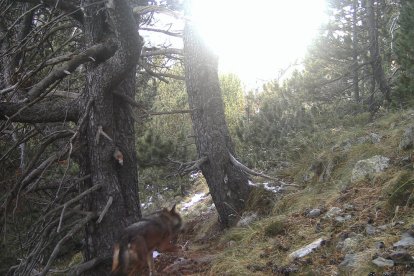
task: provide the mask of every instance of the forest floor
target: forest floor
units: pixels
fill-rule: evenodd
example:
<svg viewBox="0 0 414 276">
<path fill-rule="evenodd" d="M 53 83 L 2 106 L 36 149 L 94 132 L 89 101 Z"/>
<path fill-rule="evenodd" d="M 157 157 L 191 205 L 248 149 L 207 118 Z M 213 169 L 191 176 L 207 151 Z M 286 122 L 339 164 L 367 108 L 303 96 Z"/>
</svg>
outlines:
<svg viewBox="0 0 414 276">
<path fill-rule="evenodd" d="M 180 252 L 160 254 L 154 261 L 159 275 L 368 275 L 372 276 L 401 275 L 414 275 L 414 153 L 413 149 L 403 150 L 399 148 L 401 138 L 408 127 L 414 126 L 414 110 L 400 113 L 389 114 L 375 121 L 329 130 L 320 134 L 322 138 L 315 139 L 318 143 L 323 139 L 324 145 L 309 146 L 308 152 L 283 172 L 284 182 L 300 184 L 300 188 L 287 190 L 275 197 L 272 205 L 261 209 L 268 212 L 264 214 L 259 211 L 251 222 L 228 229 L 220 229 L 216 213 L 206 187 L 198 184 L 192 194 L 178 206 L 183 215 L 186 226 L 177 243 L 183 248 Z M 389 158 L 389 167 L 384 171 L 358 181 L 351 180 L 353 170 L 357 162 L 378 155 Z M 322 241 L 302 256 L 292 258 L 292 254 L 316 241 Z M 312 173 L 312 166 L 315 162 L 330 170 L 316 177 Z M 255 209 L 250 207 L 247 217 L 253 213 Z M 257 208 L 264 202 L 259 200 Z M 399 246 L 403 241 L 407 243 L 403 246 Z"/>
</svg>

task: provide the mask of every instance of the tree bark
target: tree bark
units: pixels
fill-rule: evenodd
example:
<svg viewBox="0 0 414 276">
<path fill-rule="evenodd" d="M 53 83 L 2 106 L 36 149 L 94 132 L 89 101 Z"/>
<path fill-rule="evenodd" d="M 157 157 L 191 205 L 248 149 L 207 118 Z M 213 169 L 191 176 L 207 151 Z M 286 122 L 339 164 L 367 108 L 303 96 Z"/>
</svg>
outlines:
<svg viewBox="0 0 414 276">
<path fill-rule="evenodd" d="M 353 69 L 353 89 L 355 102 L 358 103 L 360 102 L 359 83 L 359 76 L 358 55 L 358 37 L 357 22 L 358 0 L 353 0 L 352 5 L 353 9 L 352 16 L 353 14 L 352 29 L 352 37 L 353 37 L 352 41 L 353 49 L 352 47 Z"/>
<path fill-rule="evenodd" d="M 380 90 L 384 96 L 385 100 L 389 103 L 391 102 L 390 92 L 390 88 L 386 79 L 384 71 L 382 67 L 382 59 L 380 55 L 378 40 L 378 31 L 376 15 L 374 8 L 375 0 L 367 0 L 366 5 L 367 18 L 369 37 L 369 47 L 371 60 L 371 64 L 373 73 L 373 79 L 379 86 Z"/>
<path fill-rule="evenodd" d="M 224 107 L 217 70 L 217 58 L 204 44 L 192 23 L 188 21 L 185 26 L 184 35 L 185 76 L 190 110 L 194 110 L 191 115 L 192 121 L 199 158 L 207 157 L 207 161 L 202 163 L 200 167 L 209 187 L 212 198 L 218 212 L 221 224 L 225 227 L 233 226 L 239 219 L 249 196 L 251 188 L 248 183 L 248 178 L 244 172 L 232 165 L 229 154 L 235 156 L 234 149 L 225 118 Z"/>
<path fill-rule="evenodd" d="M 87 102 L 92 101 L 92 107 L 89 112 L 89 119 L 83 130 L 82 136 L 86 137 L 87 156 L 82 163 L 82 174 L 86 175 L 90 174 L 91 178 L 83 184 L 87 187 L 93 185 L 104 184 L 103 188 L 93 193 L 84 206 L 89 211 L 102 212 L 112 196 L 113 201 L 103 219 L 99 224 L 95 222 L 89 223 L 86 230 L 87 234 L 87 245 L 85 249 L 86 262 L 95 258 L 105 258 L 111 256 L 113 246 L 121 231 L 127 226 L 139 219 L 141 215 L 138 197 L 138 185 L 137 162 L 135 154 L 135 133 L 133 119 L 128 105 L 112 92 L 121 93 L 134 99 L 136 64 L 140 54 L 141 43 L 136 30 L 136 26 L 131 11 L 125 1 L 113 1 L 114 6 L 106 7 L 113 12 L 109 14 L 115 29 L 118 50 L 112 58 L 98 65 L 91 65 L 87 67 L 86 87 L 87 91 L 83 106 L 86 112 Z M 108 31 L 108 19 L 100 6 L 93 4 L 86 10 L 85 25 L 85 35 L 87 39 L 87 48 L 110 38 L 113 34 Z M 87 274 L 94 275 L 107 275 L 110 268 L 104 262 Z M 124 156 L 124 162 L 122 166 L 112 157 L 116 148 L 122 151 Z M 97 132 L 100 127 L 111 137 L 112 141 L 104 137 L 96 138 Z M 96 1 L 90 0 L 91 4 Z"/>
</svg>

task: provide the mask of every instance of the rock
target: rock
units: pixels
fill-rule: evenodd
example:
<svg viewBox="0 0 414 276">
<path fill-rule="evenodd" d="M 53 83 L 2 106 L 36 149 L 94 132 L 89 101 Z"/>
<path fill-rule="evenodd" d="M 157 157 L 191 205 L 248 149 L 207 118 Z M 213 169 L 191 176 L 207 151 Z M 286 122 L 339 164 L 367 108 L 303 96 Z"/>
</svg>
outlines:
<svg viewBox="0 0 414 276">
<path fill-rule="evenodd" d="M 412 161 L 413 161 L 412 159 L 412 155 L 408 155 L 408 156 L 403 157 L 397 160 L 396 164 L 402 167 L 404 167 L 410 165 L 411 165 Z"/>
<path fill-rule="evenodd" d="M 371 142 L 374 144 L 380 143 L 382 136 L 379 134 L 374 133 L 370 133 L 369 137 L 370 137 Z"/>
<path fill-rule="evenodd" d="M 407 248 L 413 246 L 414 246 L 414 237 L 409 233 L 404 233 L 401 240 L 393 244 L 393 247 L 396 248 Z"/>
<path fill-rule="evenodd" d="M 351 219 L 352 217 L 352 216 L 348 214 L 344 216 L 336 216 L 335 219 L 336 222 L 342 223 L 346 221 Z"/>
<path fill-rule="evenodd" d="M 321 210 L 317 208 L 316 209 L 312 209 L 307 215 L 309 218 L 313 218 L 317 217 L 321 214 Z"/>
<path fill-rule="evenodd" d="M 403 251 L 397 251 L 390 254 L 390 258 L 393 260 L 396 265 L 409 265 L 414 264 L 414 260 L 412 256 L 406 251 L 405 250 Z"/>
<path fill-rule="evenodd" d="M 290 253 L 288 257 L 292 260 L 296 259 L 301 258 L 311 253 L 325 243 L 325 239 L 323 238 L 319 238 L 313 242 L 291 253 Z"/>
<path fill-rule="evenodd" d="M 414 144 L 414 126 L 413 126 L 406 128 L 402 137 L 400 141 L 399 148 L 403 150 L 406 150 L 412 148 Z"/>
<path fill-rule="evenodd" d="M 345 253 L 351 253 L 356 252 L 361 243 L 364 239 L 364 236 L 361 234 L 356 234 L 355 236 L 349 237 L 344 239 L 344 241 L 339 242 L 336 247 Z"/>
<path fill-rule="evenodd" d="M 334 146 L 333 146 L 331 150 L 334 151 L 349 151 L 351 149 L 352 145 L 350 140 L 346 140 L 342 142 Z"/>
<path fill-rule="evenodd" d="M 373 225 L 369 224 L 367 224 L 365 228 L 365 233 L 366 231 L 367 235 L 375 235 L 378 231 Z"/>
<path fill-rule="evenodd" d="M 357 266 L 358 259 L 358 255 L 356 254 L 346 254 L 343 261 L 339 264 L 340 267 L 345 268 L 353 268 Z"/>
<path fill-rule="evenodd" d="M 231 248 L 235 246 L 236 246 L 237 242 L 236 244 L 236 241 L 232 240 L 230 240 L 227 244 L 229 248 Z"/>
<path fill-rule="evenodd" d="M 342 212 L 342 210 L 338 207 L 332 207 L 324 216 L 324 218 L 328 218 L 329 219 L 334 217 L 335 216 L 336 216 Z"/>
<path fill-rule="evenodd" d="M 371 158 L 363 160 L 358 161 L 355 165 L 352 171 L 352 175 L 351 180 L 353 182 L 364 179 L 366 177 L 372 178 L 373 177 L 375 173 L 381 172 L 390 166 L 389 165 L 390 159 L 386 157 L 377 155 Z"/>
<path fill-rule="evenodd" d="M 361 144 L 371 142 L 371 143 L 375 144 L 379 143 L 382 137 L 381 135 L 374 133 L 370 133 L 369 135 L 363 136 L 356 139 L 356 143 L 359 144 Z"/>
<path fill-rule="evenodd" d="M 343 208 L 345 208 L 343 209 L 347 211 L 351 211 L 355 210 L 355 209 L 354 205 L 350 204 L 344 204 Z"/>
<path fill-rule="evenodd" d="M 372 260 L 373 263 L 379 267 L 392 267 L 394 266 L 394 262 L 393 260 L 389 260 L 382 257 L 377 257 L 376 259 Z"/>
<path fill-rule="evenodd" d="M 380 249 L 386 248 L 385 247 L 385 246 L 384 242 L 380 241 L 379 241 L 375 243 L 375 248 Z"/>
</svg>

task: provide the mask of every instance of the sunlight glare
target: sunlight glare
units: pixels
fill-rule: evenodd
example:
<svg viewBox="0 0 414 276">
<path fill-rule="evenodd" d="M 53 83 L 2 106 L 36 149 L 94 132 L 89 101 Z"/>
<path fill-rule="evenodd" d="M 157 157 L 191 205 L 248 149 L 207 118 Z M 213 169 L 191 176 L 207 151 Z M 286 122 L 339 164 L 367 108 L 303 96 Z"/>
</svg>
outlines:
<svg viewBox="0 0 414 276">
<path fill-rule="evenodd" d="M 263 80 L 276 79 L 278 71 L 287 67 L 298 59 L 303 57 L 307 48 L 317 33 L 325 17 L 325 0 L 291 0 L 287 1 L 275 0 L 240 1 L 234 0 L 194 0 L 192 7 L 193 18 L 199 26 L 200 30 L 208 45 L 220 56 L 220 72 L 233 72 L 239 75 L 244 82 L 250 86 Z"/>
</svg>

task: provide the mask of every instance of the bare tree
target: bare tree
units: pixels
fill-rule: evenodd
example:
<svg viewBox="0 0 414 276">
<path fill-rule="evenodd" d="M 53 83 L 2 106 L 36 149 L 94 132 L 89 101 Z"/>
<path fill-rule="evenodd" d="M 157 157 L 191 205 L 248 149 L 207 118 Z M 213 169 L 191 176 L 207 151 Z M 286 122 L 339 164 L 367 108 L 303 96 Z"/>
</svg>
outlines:
<svg viewBox="0 0 414 276">
<path fill-rule="evenodd" d="M 377 14 L 375 11 L 375 0 L 367 0 L 366 3 L 366 12 L 368 29 L 369 37 L 369 50 L 371 61 L 370 59 L 373 74 L 372 79 L 373 77 L 372 83 L 375 88 L 375 83 L 377 83 L 381 92 L 383 93 L 385 99 L 389 104 L 391 101 L 391 94 L 390 88 L 385 76 L 384 70 L 382 66 L 382 59 L 380 53 L 379 45 L 378 40 L 378 33 Z"/>
</svg>

